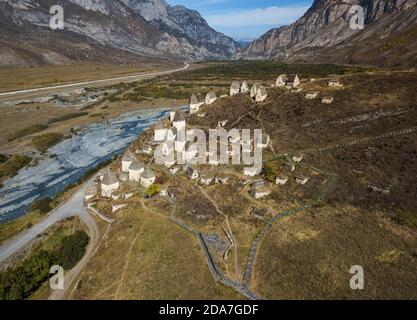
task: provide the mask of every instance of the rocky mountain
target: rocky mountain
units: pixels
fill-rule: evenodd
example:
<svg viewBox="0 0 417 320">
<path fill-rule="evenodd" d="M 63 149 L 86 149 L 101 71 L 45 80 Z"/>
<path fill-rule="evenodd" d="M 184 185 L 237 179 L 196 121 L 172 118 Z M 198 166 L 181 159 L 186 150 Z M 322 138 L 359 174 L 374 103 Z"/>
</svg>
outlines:
<svg viewBox="0 0 417 320">
<path fill-rule="evenodd" d="M 352 0 L 348 1 L 334 0 L 315 0 L 310 9 L 296 22 L 290 25 L 271 30 L 242 50 L 237 56 L 247 58 L 272 58 L 308 61 L 333 62 L 358 64 L 362 63 L 371 64 L 395 64 L 399 61 L 390 61 L 391 55 L 384 50 L 389 48 L 393 52 L 397 51 L 393 46 L 397 42 L 401 42 L 402 48 L 406 47 L 410 54 L 406 61 L 398 55 L 399 59 L 403 59 L 405 64 L 414 64 L 413 54 L 417 52 L 415 31 L 417 24 L 417 0 Z M 364 7 L 365 28 L 353 30 L 350 26 L 350 21 L 352 17 L 350 10 L 354 4 Z M 405 44 L 404 37 L 408 39 Z M 402 41 L 396 41 L 399 37 Z M 386 56 L 385 60 L 380 58 Z"/>
<path fill-rule="evenodd" d="M 184 59 L 229 58 L 234 55 L 239 45 L 229 38 L 211 28 L 198 12 L 179 6 L 170 6 L 163 0 L 0 0 L 0 26 L 2 30 L 0 37 L 0 65 L 10 65 L 54 63 L 59 64 L 74 60 L 85 60 L 83 59 L 122 61 L 144 58 L 165 59 Z M 59 4 L 64 8 L 65 30 L 53 30 L 48 26 L 52 15 L 48 12 L 54 4 Z"/>
</svg>

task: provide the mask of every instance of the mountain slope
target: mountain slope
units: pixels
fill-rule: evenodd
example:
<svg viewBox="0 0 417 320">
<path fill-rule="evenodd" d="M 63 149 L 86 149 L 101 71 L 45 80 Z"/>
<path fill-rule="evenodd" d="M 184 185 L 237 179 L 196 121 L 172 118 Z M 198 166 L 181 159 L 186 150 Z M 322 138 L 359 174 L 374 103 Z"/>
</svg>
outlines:
<svg viewBox="0 0 417 320">
<path fill-rule="evenodd" d="M 0 0 L 0 24 L 2 31 L 0 38 L 0 66 L 8 61 L 17 65 L 24 64 L 62 63 L 71 60 L 87 59 L 112 60 L 108 62 L 138 59 L 137 55 L 146 58 L 180 59 L 229 58 L 235 53 L 238 46 L 233 40 L 213 30 L 197 12 L 189 10 L 184 7 L 171 7 L 161 0 L 71 0 L 58 2 L 63 6 L 65 17 L 65 29 L 52 31 L 49 27 L 50 14 L 48 9 L 58 1 L 50 0 Z M 50 61 L 44 58 L 45 54 L 57 58 Z M 199 32 L 201 36 L 198 41 L 196 36 Z M 28 55 L 34 58 L 28 59 Z"/>
<path fill-rule="evenodd" d="M 375 52 L 368 51 L 368 59 L 361 59 L 361 55 L 355 55 L 356 59 L 349 59 L 346 54 L 351 57 L 354 52 L 347 54 L 353 48 L 365 50 L 369 42 L 390 38 L 394 38 L 402 32 L 407 32 L 417 24 L 417 0 L 355 0 L 349 1 L 315 0 L 310 9 L 294 24 L 271 30 L 243 50 L 239 55 L 248 58 L 283 58 L 299 60 L 301 58 L 311 61 L 325 56 L 336 62 L 352 60 L 351 63 L 370 63 L 375 57 Z M 349 13 L 351 5 L 360 4 L 365 10 L 365 30 L 352 30 L 349 24 L 351 17 Z M 410 47 L 415 47 L 414 42 L 409 42 Z"/>
</svg>

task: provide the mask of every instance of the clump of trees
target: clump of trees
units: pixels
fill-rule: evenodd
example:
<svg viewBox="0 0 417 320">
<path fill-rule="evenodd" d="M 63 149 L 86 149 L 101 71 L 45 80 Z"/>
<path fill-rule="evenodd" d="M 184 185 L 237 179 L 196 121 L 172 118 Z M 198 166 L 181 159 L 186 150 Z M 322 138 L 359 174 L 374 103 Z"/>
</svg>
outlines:
<svg viewBox="0 0 417 320">
<path fill-rule="evenodd" d="M 37 211 L 42 214 L 45 214 L 51 211 L 53 208 L 52 204 L 53 200 L 50 198 L 42 198 L 44 199 L 40 199 L 33 202 L 30 208 L 32 212 L 33 211 Z"/>
<path fill-rule="evenodd" d="M 44 250 L 30 256 L 21 262 L 18 266 L 10 268 L 3 272 L 0 272 L 0 300 L 20 300 L 28 298 L 32 294 L 51 276 L 49 272 L 52 265 L 60 265 L 66 270 L 72 269 L 84 255 L 89 242 L 89 238 L 85 231 L 79 231 L 71 235 L 67 236 L 62 240 L 61 244 L 57 250 L 50 252 Z"/>
<path fill-rule="evenodd" d="M 18 171 L 27 165 L 31 162 L 32 158 L 29 157 L 24 155 L 13 155 L 10 159 L 6 159 L 4 162 L 0 162 L 0 178 L 11 177 L 17 174 Z"/>
<path fill-rule="evenodd" d="M 66 270 L 72 269 L 85 254 L 87 246 L 89 242 L 89 236 L 83 231 L 79 231 L 74 234 L 68 236 L 64 238 L 59 249 L 56 254 L 56 260 L 59 261 L 61 266 Z"/>
<path fill-rule="evenodd" d="M 275 181 L 276 178 L 278 174 L 278 170 L 277 169 L 273 164 L 269 163 L 265 163 L 263 168 L 263 172 L 262 173 L 265 179 L 269 181 Z"/>
</svg>

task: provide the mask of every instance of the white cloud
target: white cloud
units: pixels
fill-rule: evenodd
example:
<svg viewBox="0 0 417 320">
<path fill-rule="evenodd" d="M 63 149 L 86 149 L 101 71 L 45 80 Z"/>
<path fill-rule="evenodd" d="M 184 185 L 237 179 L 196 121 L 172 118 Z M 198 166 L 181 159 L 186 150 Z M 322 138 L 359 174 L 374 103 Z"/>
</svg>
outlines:
<svg viewBox="0 0 417 320">
<path fill-rule="evenodd" d="M 249 10 L 242 10 L 238 11 L 221 13 L 209 15 L 205 17 L 209 24 L 214 27 L 236 27 L 255 26 L 274 25 L 278 26 L 292 23 L 299 18 L 308 10 L 309 6 L 290 6 L 286 7 L 272 7 Z"/>
</svg>

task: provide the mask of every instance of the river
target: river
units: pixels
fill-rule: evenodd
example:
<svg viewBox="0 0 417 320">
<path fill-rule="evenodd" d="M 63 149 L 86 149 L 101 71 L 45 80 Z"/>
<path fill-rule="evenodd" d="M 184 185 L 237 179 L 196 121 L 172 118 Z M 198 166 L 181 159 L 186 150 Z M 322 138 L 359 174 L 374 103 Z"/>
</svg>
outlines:
<svg viewBox="0 0 417 320">
<path fill-rule="evenodd" d="M 67 186 L 77 182 L 90 170 L 95 168 L 102 163 L 122 153 L 144 130 L 169 114 L 169 108 L 162 108 L 130 112 L 108 121 L 89 125 L 77 134 L 48 150 L 48 155 L 36 165 L 24 168 L 15 176 L 4 183 L 4 187 L 0 191 L 0 223 L 10 221 L 25 214 L 33 201 L 40 198 L 53 197 L 64 190 Z"/>
</svg>

